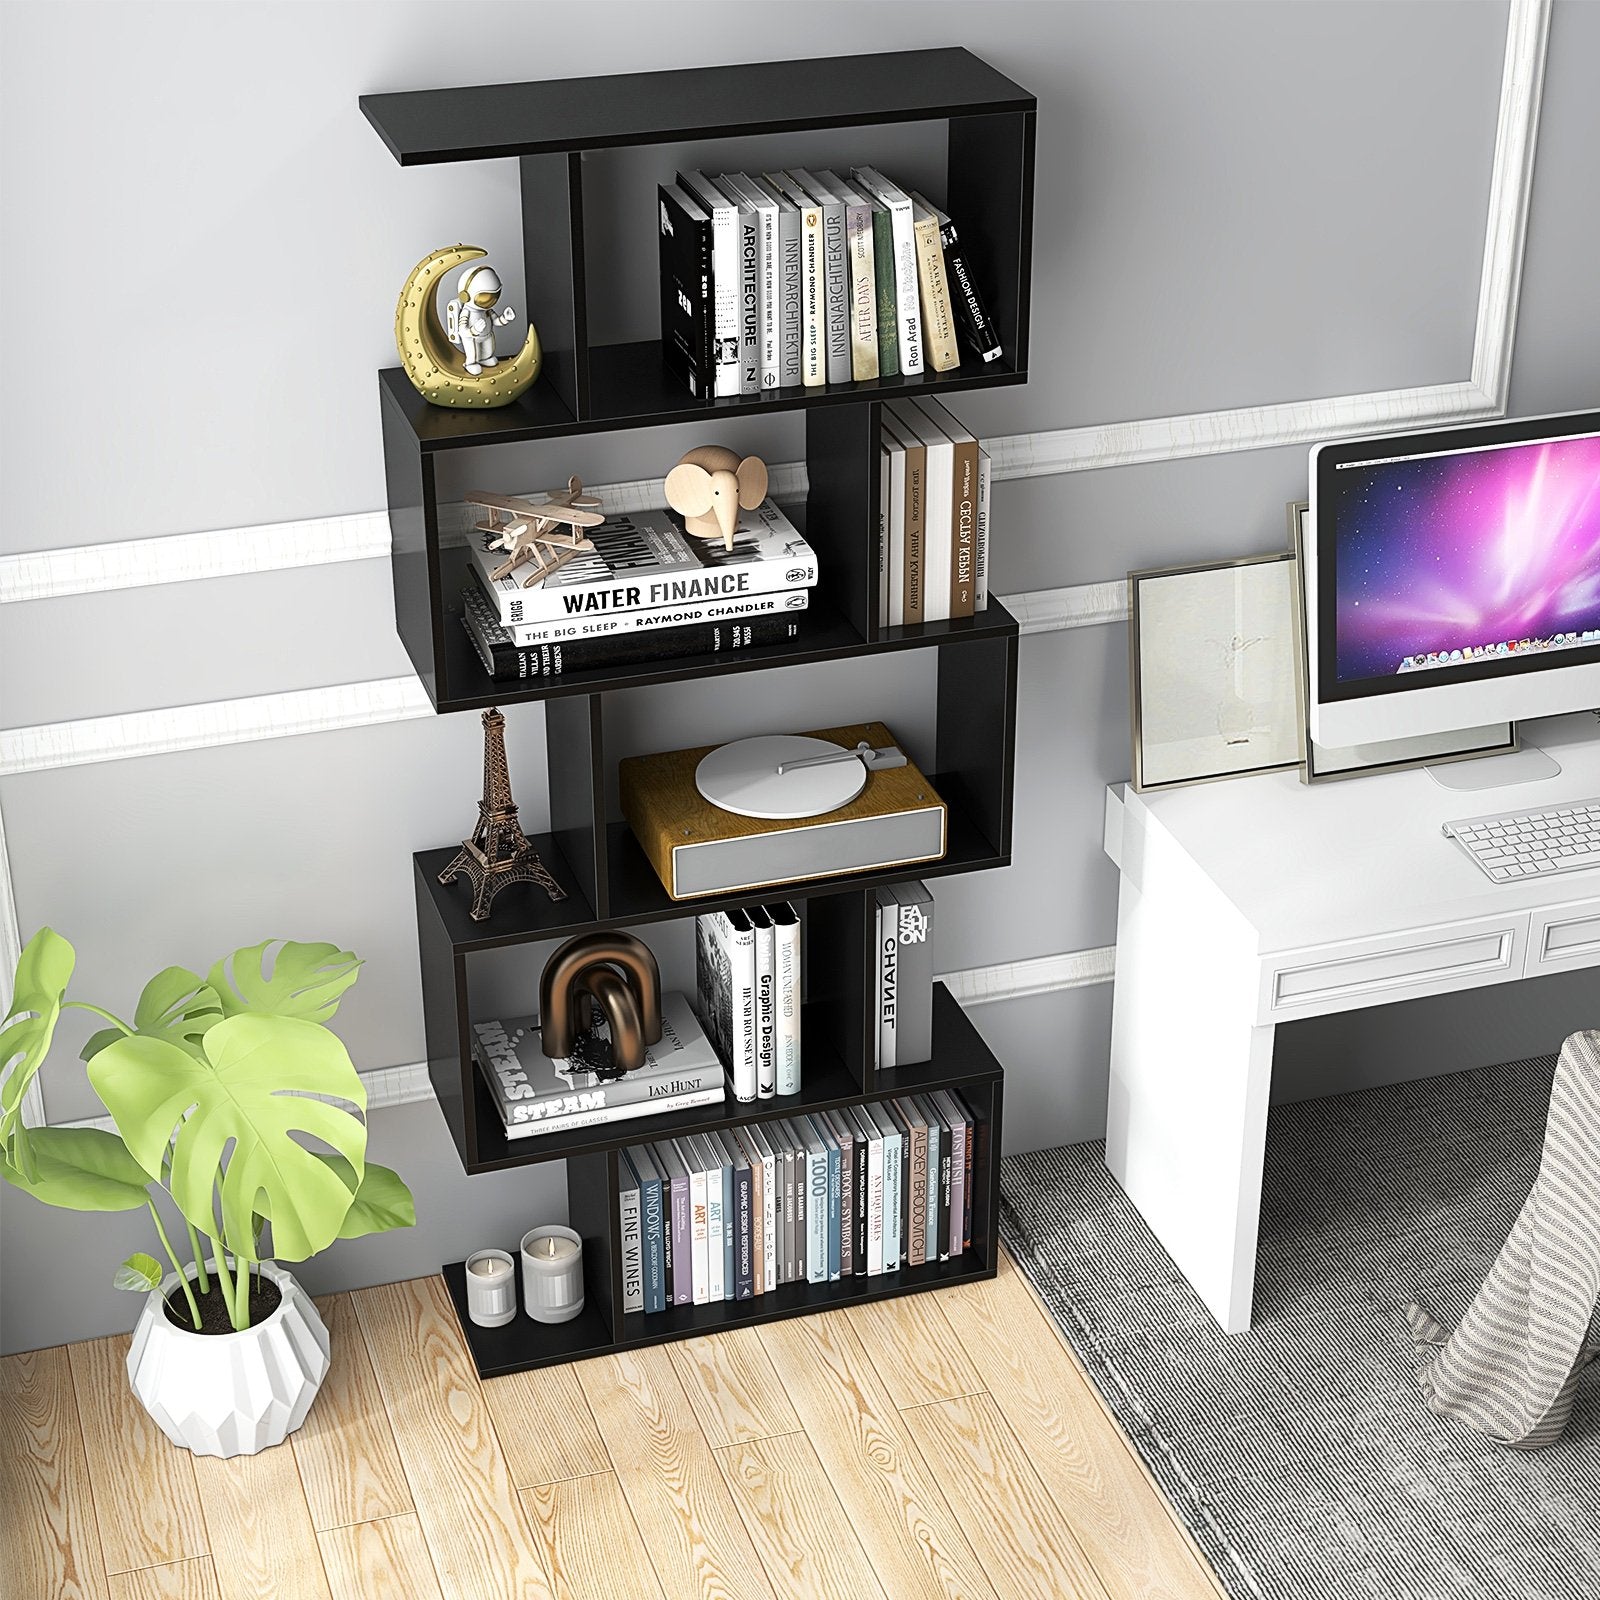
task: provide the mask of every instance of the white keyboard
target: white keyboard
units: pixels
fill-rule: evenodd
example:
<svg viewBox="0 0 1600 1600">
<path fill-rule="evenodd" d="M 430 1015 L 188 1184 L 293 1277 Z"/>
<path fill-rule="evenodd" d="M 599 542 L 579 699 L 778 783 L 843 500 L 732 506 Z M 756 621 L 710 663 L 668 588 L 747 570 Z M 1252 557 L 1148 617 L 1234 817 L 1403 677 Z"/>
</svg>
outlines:
<svg viewBox="0 0 1600 1600">
<path fill-rule="evenodd" d="M 1491 881 L 1502 883 L 1600 867 L 1600 799 L 1447 823 L 1442 832 L 1455 840 Z"/>
</svg>

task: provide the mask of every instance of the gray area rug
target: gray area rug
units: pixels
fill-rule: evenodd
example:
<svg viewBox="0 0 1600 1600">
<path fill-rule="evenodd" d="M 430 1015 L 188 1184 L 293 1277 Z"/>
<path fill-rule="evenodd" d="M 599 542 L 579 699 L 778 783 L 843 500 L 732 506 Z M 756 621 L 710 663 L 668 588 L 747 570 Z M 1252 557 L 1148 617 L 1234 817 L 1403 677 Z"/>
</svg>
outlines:
<svg viewBox="0 0 1600 1600">
<path fill-rule="evenodd" d="M 1224 1336 L 1105 1169 L 1099 1143 L 1005 1158 L 1001 1234 L 1230 1595 L 1257 1600 L 1455 1600 L 1466 1595 L 1533 1600 L 1593 1600 L 1600 1595 L 1600 1365 L 1584 1380 L 1565 1439 L 1538 1453 L 1510 1451 L 1424 1410 L 1402 1308 L 1414 1289 L 1452 1327 L 1492 1266 L 1536 1172 L 1554 1057 L 1275 1108 L 1270 1121 L 1254 1325 L 1248 1335 Z"/>
</svg>

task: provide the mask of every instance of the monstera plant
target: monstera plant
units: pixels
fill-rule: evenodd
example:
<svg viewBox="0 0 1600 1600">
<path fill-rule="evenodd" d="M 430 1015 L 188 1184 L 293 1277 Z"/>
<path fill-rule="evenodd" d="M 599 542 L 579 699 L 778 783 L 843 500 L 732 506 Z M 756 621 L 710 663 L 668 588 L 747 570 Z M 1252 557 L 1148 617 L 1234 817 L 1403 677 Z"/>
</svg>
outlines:
<svg viewBox="0 0 1600 1600">
<path fill-rule="evenodd" d="M 128 1361 L 136 1392 L 176 1442 L 226 1455 L 261 1447 L 295 1410 L 302 1421 L 327 1365 L 327 1337 L 311 1301 L 276 1263 L 308 1259 L 335 1242 L 414 1223 L 412 1196 L 396 1173 L 367 1159 L 366 1092 L 343 1044 L 325 1025 L 359 972 L 358 958 L 331 945 L 265 941 L 217 962 L 205 977 L 181 967 L 167 967 L 145 985 L 130 1022 L 66 994 L 76 960 L 71 944 L 45 927 L 23 949 L 0 1042 L 0 1177 L 45 1203 L 85 1212 L 146 1209 L 171 1274 L 149 1253 L 133 1254 L 115 1273 L 118 1287 L 151 1291 Z M 192 1340 L 177 1368 L 194 1365 L 195 1334 L 252 1331 L 252 1314 L 274 1327 L 285 1349 L 260 1354 L 261 1370 L 299 1365 L 310 1393 L 270 1396 L 265 1416 L 207 1415 L 204 1395 L 186 1412 L 189 1396 L 154 1398 L 139 1387 L 146 1345 L 186 1332 Z M 27 1090 L 45 1061 L 64 1010 L 88 1010 L 106 1023 L 82 1049 L 88 1077 L 116 1129 L 28 1127 L 21 1117 Z M 223 1407 L 250 1389 L 250 1374 L 219 1370 L 212 1381 Z M 175 1245 L 170 1213 L 175 1211 L 187 1249 Z"/>
</svg>

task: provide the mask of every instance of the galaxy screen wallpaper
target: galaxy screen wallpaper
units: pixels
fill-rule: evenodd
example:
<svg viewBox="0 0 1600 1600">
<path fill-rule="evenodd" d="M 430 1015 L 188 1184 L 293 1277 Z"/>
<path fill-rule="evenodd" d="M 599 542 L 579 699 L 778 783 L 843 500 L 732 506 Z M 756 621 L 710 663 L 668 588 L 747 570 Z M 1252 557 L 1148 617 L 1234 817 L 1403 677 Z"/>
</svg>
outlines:
<svg viewBox="0 0 1600 1600">
<path fill-rule="evenodd" d="M 1600 437 L 1592 436 L 1340 468 L 1335 523 L 1336 678 L 1342 683 L 1415 671 L 1442 671 L 1499 657 L 1600 644 Z"/>
</svg>

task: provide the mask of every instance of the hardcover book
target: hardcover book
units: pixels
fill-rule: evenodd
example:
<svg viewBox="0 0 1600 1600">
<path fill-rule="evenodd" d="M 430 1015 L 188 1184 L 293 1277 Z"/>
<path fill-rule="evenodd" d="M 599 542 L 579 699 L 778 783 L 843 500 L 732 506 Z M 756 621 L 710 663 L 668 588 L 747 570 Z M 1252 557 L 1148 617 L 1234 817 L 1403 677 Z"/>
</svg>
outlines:
<svg viewBox="0 0 1600 1600">
<path fill-rule="evenodd" d="M 764 175 L 773 189 L 796 206 L 800 252 L 800 310 L 799 347 L 801 378 L 804 386 L 823 386 L 827 380 L 826 282 L 824 213 L 822 205 L 786 172 L 775 172 Z"/>
<path fill-rule="evenodd" d="M 850 382 L 852 375 L 849 326 L 850 287 L 845 202 L 819 176 L 804 169 L 795 169 L 789 174 L 822 208 L 822 224 L 824 280 L 823 316 L 825 339 L 827 381 L 831 384 Z"/>
<path fill-rule="evenodd" d="M 974 602 L 976 613 L 986 610 L 988 595 L 988 559 L 990 516 L 990 495 L 992 479 L 992 463 L 988 453 L 980 448 L 978 476 L 978 507 L 976 527 L 975 588 Z"/>
<path fill-rule="evenodd" d="M 759 1096 L 757 965 L 757 943 L 754 927 L 743 910 L 708 913 L 696 919 L 697 1005 L 717 1056 L 727 1068 L 736 1101 L 751 1102 Z"/>
<path fill-rule="evenodd" d="M 714 337 L 714 394 L 719 397 L 740 394 L 740 337 L 738 298 L 740 277 L 738 207 L 702 172 L 676 173 L 677 186 L 693 197 L 711 218 L 713 244 L 712 291 L 712 321 Z"/>
<path fill-rule="evenodd" d="M 745 207 L 753 218 L 756 250 L 757 281 L 756 285 L 759 320 L 758 381 L 760 389 L 775 389 L 779 383 L 779 313 L 778 280 L 779 261 L 778 210 L 776 202 L 744 174 L 722 174 L 718 183 Z"/>
<path fill-rule="evenodd" d="M 922 621 L 947 621 L 951 616 L 951 588 L 953 533 L 953 489 L 954 445 L 914 402 L 892 402 L 888 408 L 904 436 L 922 445 L 925 466 L 920 573 L 922 592 Z"/>
<path fill-rule="evenodd" d="M 714 395 L 715 336 L 712 300 L 712 225 L 709 213 L 677 184 L 658 185 L 661 316 L 660 323 L 663 360 L 697 399 Z"/>
<path fill-rule="evenodd" d="M 884 377 L 898 376 L 900 369 L 898 324 L 899 314 L 895 272 L 895 255 L 892 222 L 889 211 L 874 195 L 867 194 L 872 210 L 875 292 L 875 307 L 879 376 Z"/>
<path fill-rule="evenodd" d="M 925 613 L 928 601 L 925 554 L 927 479 L 927 450 L 920 437 L 885 406 L 880 423 L 882 435 L 904 460 L 895 462 L 895 473 L 904 475 L 900 496 L 900 520 L 892 524 L 891 543 L 898 548 L 900 570 L 897 588 L 901 611 L 895 625 L 919 624 L 928 619 Z M 892 575 L 892 594 L 896 589 Z"/>
<path fill-rule="evenodd" d="M 776 285 L 778 316 L 778 383 L 780 387 L 800 386 L 802 382 L 801 359 L 802 318 L 802 245 L 800 207 L 790 196 L 782 193 L 765 177 L 752 175 L 750 182 L 753 189 L 770 199 L 776 205 L 778 244 Z"/>
<path fill-rule="evenodd" d="M 892 886 L 881 886 L 875 892 L 877 915 L 877 976 L 878 1066 L 889 1071 L 898 1065 L 897 1016 L 899 978 L 898 903 Z"/>
<path fill-rule="evenodd" d="M 898 949 L 898 977 L 896 1015 L 896 1065 L 903 1066 L 928 1061 L 933 1055 L 932 1016 L 934 898 L 921 881 L 896 884 L 891 891 L 897 901 L 896 938 Z"/>
<path fill-rule="evenodd" d="M 668 1222 L 670 1279 L 672 1287 L 671 1303 L 676 1306 L 693 1304 L 693 1267 L 691 1189 L 689 1171 L 677 1141 L 665 1140 L 651 1147 L 653 1158 L 666 1177 L 669 1206 Z"/>
<path fill-rule="evenodd" d="M 715 1136 L 722 1146 L 725 1172 L 728 1176 L 729 1233 L 728 1266 L 725 1277 L 727 1299 L 744 1300 L 753 1298 L 755 1277 L 754 1184 L 751 1160 L 731 1130 L 720 1130 Z"/>
<path fill-rule="evenodd" d="M 776 1092 L 778 1009 L 775 931 L 771 916 L 765 908 L 753 905 L 746 913 L 754 931 L 755 961 L 755 1025 L 757 1092 L 759 1099 L 772 1098 Z"/>
<path fill-rule="evenodd" d="M 876 287 L 872 209 L 867 198 L 840 180 L 833 172 L 825 170 L 818 175 L 845 206 L 846 259 L 851 375 L 856 381 L 878 378 Z"/>
<path fill-rule="evenodd" d="M 905 192 L 872 167 L 853 168 L 855 182 L 883 205 L 890 214 L 897 304 L 900 369 L 906 376 L 920 375 L 924 370 L 923 340 L 917 248 L 914 230 L 913 203 Z"/>
<path fill-rule="evenodd" d="M 929 397 L 918 397 L 917 406 L 952 443 L 954 458 L 952 482 L 952 519 L 951 616 L 956 617 L 972 616 L 979 608 L 977 601 L 977 563 L 979 496 L 979 446 L 976 437 L 955 418 L 946 407 Z"/>
<path fill-rule="evenodd" d="M 960 363 L 955 321 L 949 293 L 938 221 L 927 207 L 913 200 L 913 229 L 916 242 L 919 284 L 923 325 L 925 359 L 932 370 L 939 372 L 956 369 Z"/>
<path fill-rule="evenodd" d="M 823 1114 L 828 1130 L 837 1145 L 839 1153 L 839 1218 L 837 1230 L 839 1253 L 839 1276 L 844 1279 L 855 1275 L 854 1240 L 857 1196 L 855 1172 L 856 1166 L 856 1140 L 852 1127 L 838 1110 Z"/>
<path fill-rule="evenodd" d="M 639 1184 L 643 1257 L 644 1312 L 649 1315 L 663 1310 L 668 1302 L 664 1252 L 664 1236 L 666 1213 L 663 1197 L 663 1178 L 646 1146 L 637 1146 L 624 1151 L 624 1156 Z"/>
<path fill-rule="evenodd" d="M 774 1091 L 780 1096 L 800 1093 L 802 1083 L 802 1022 L 803 988 L 800 919 L 792 903 L 769 905 L 766 910 L 773 925 L 777 987 L 777 1032 Z"/>
<path fill-rule="evenodd" d="M 1001 346 L 997 331 L 975 282 L 964 251 L 960 245 L 956 230 L 948 215 L 911 190 L 910 198 L 931 213 L 937 221 L 954 311 L 958 339 L 983 362 L 995 361 L 1001 354 Z"/>
<path fill-rule="evenodd" d="M 619 1251 L 622 1271 L 624 1313 L 644 1310 L 644 1279 L 641 1200 L 639 1180 L 625 1158 L 619 1165 L 620 1245 Z"/>
</svg>

